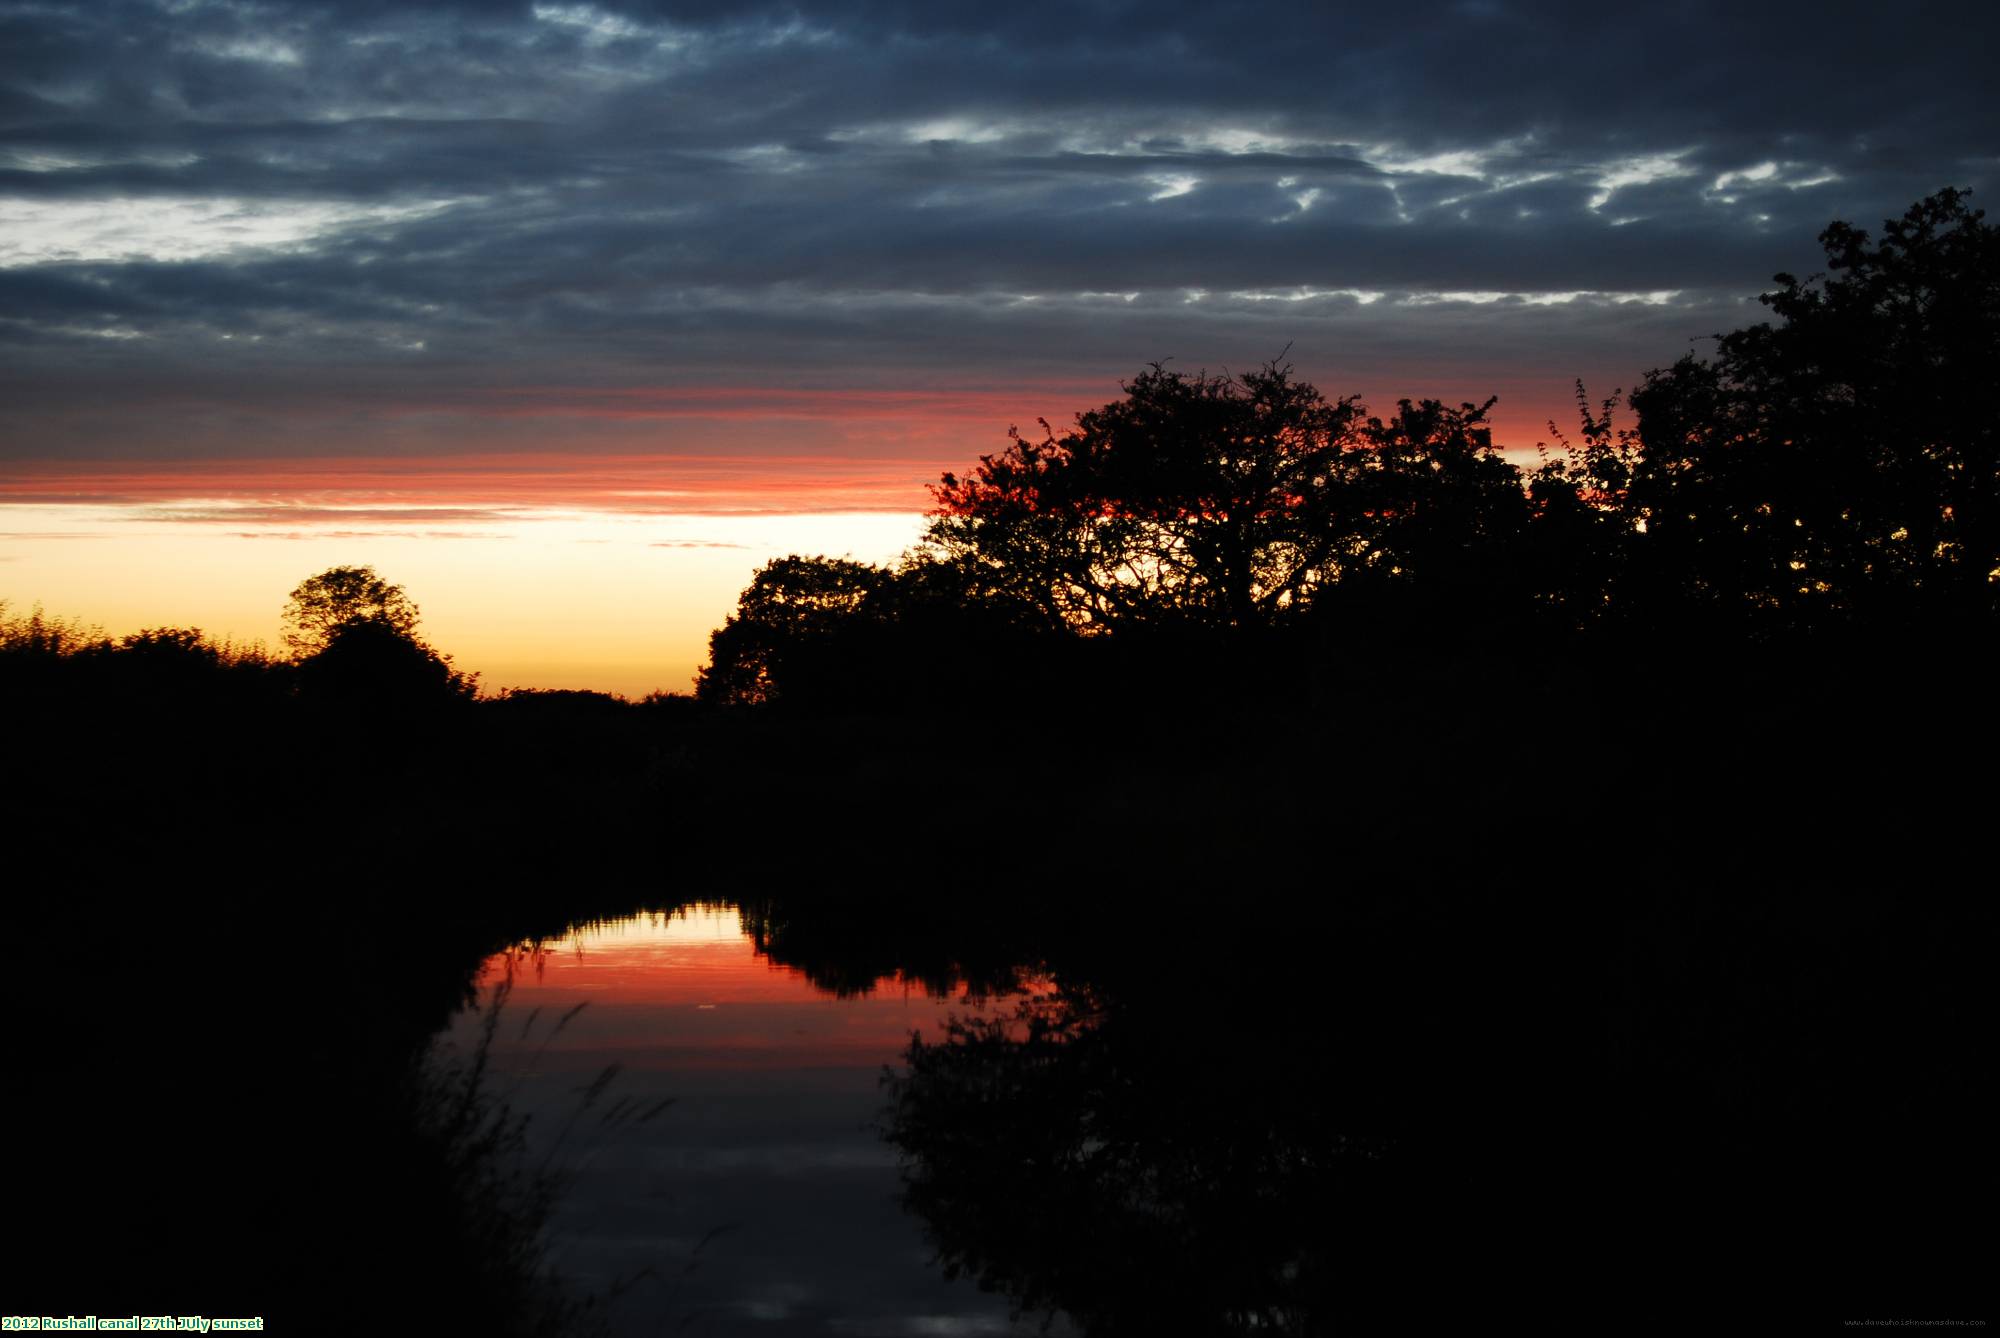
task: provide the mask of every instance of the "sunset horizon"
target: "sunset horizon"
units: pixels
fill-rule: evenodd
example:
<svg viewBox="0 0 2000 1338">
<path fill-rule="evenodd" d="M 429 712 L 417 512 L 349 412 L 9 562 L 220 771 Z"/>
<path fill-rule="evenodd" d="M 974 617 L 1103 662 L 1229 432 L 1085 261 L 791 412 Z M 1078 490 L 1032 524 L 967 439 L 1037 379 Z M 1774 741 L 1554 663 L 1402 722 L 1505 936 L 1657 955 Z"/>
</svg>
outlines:
<svg viewBox="0 0 2000 1338">
<path fill-rule="evenodd" d="M 682 1331 L 778 1338 L 1256 1338 L 1481 1331 L 1525 1318 L 1553 1335 L 1981 1324 L 1994 1155 L 1984 1099 L 2000 628 L 2000 80 L 2000 4 L 1474 0 L 1225 5 L 1159 0 L 0 0 L 0 805 L 13 841 L 7 1010 L 25 1097 L 5 1106 L 24 1232 L 0 1289 L 7 1327 L 131 1327 L 635 1338 Z"/>
<path fill-rule="evenodd" d="M 913 537 L 932 485 L 1045 418 L 1061 429 L 1154 361 L 1186 371 L 1246 370 L 1283 355 L 1330 397 L 1356 394 L 1385 417 L 1402 397 L 1495 404 L 1494 440 L 1518 462 L 1575 421 L 1574 383 L 1598 401 L 1765 314 L 1757 299 L 1836 217 L 1871 226 L 1939 186 L 1988 183 L 1994 115 L 1972 78 L 1930 79 L 1972 56 L 1893 25 L 1857 45 L 1831 25 L 1798 25 L 1793 59 L 1747 73 L 1765 20 L 1725 12 L 1609 30 L 1558 10 L 1447 3 L 1423 26 L 1354 11 L 1254 31 L 1205 17 L 1133 32 L 1112 11 L 1064 10 L 989 26 L 855 7 L 678 12 L 650 4 L 340 8 L 133 4 L 0 11 L 18 54 L 0 73 L 0 598 L 125 633 L 166 624 L 270 644 L 285 592 L 329 564 L 373 565 L 412 591 L 437 639 L 489 686 L 682 691 L 759 563 L 795 551 L 886 561 Z M 1606 68 L 1679 51 L 1647 98 L 1604 100 L 1597 82 L 1541 73 L 1583 31 Z M 1841 69 L 1884 86 L 1881 100 L 1854 98 Z M 571 578 L 595 592 L 580 608 L 553 583 Z M 1467 79 L 1511 62 L 1517 80 Z"/>
<path fill-rule="evenodd" d="M 15 617 L 35 609 L 119 636 L 157 628 L 191 628 L 234 646 L 276 648 L 282 599 L 297 581 L 327 566 L 369 565 L 407 589 L 423 610 L 425 632 L 489 693 L 513 689 L 602 691 L 635 699 L 654 692 L 688 692 L 707 657 L 707 640 L 764 561 L 801 552 L 890 564 L 919 541 L 939 476 L 1006 447 L 1008 428 L 1062 427 L 1115 392 L 1128 375 L 1109 378 L 1095 398 L 1082 384 L 1035 392 L 595 391 L 624 420 L 744 421 L 772 453 L 669 455 L 636 447 L 617 455 L 482 452 L 406 457 L 21 460 L 0 485 L 0 594 Z M 916 455 L 779 455 L 786 423 L 856 421 L 911 441 Z M 1577 409 L 1573 389 L 1535 411 L 1543 425 L 1526 444 L 1503 439 L 1509 424 L 1525 436 L 1528 414 L 1493 406 L 1497 449 L 1528 467 Z M 1064 406 L 1003 414 L 1007 402 Z M 520 397 L 494 392 L 502 413 Z"/>
</svg>

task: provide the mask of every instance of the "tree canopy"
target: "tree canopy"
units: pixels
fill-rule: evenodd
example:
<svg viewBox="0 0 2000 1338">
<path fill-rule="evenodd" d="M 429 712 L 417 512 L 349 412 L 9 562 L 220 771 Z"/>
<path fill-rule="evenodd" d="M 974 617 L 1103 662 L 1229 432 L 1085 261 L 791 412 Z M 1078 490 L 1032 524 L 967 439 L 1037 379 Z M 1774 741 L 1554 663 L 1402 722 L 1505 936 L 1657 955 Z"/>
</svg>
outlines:
<svg viewBox="0 0 2000 1338">
<path fill-rule="evenodd" d="M 464 701 L 476 694 L 476 676 L 458 672 L 449 659 L 416 635 L 419 611 L 403 589 L 382 579 L 371 567 L 334 567 L 305 580 L 294 589 L 284 611 L 284 639 L 297 664 L 299 690 L 304 698 L 340 710 L 382 714 L 421 711 L 432 705 Z"/>
<path fill-rule="evenodd" d="M 401 588 L 385 581 L 369 566 L 348 566 L 329 569 L 303 581 L 292 592 L 282 613 L 284 642 L 295 658 L 304 659 L 325 650 L 342 629 L 361 623 L 376 623 L 402 638 L 412 638 L 419 619 L 418 609 Z"/>
<path fill-rule="evenodd" d="M 926 538 L 896 569 L 796 556 L 765 568 L 714 642 L 704 693 L 749 702 L 863 676 L 864 645 L 881 669 L 888 651 L 931 656 L 976 625 L 1038 628 L 1045 663 L 1053 646 L 1121 643 L 1131 655 L 1092 658 L 1100 674 L 1126 673 L 1170 640 L 1187 663 L 1258 673 L 1247 648 L 1282 646 L 1328 665 L 1364 647 L 1427 654 L 1593 633 L 1671 641 L 1856 636 L 1886 647 L 1910 628 L 1985 629 L 2000 612 L 2000 445 L 1985 401 L 1990 369 L 2000 361 L 2000 236 L 1957 190 L 1921 200 L 1877 238 L 1845 222 L 1822 232 L 1827 271 L 1804 280 L 1782 273 L 1762 299 L 1777 319 L 1716 337 L 1713 353 L 1648 373 L 1629 399 L 1637 426 L 1613 425 L 1619 394 L 1594 407 L 1578 385 L 1581 427 L 1530 476 L 1494 448 L 1485 403 L 1401 400 L 1392 416 L 1372 417 L 1354 395 L 1330 399 L 1279 360 L 1242 375 L 1180 372 L 1155 362 L 1066 429 L 1010 430 L 1008 447 L 940 480 Z"/>
<path fill-rule="evenodd" d="M 841 705 L 899 709 L 919 701 L 975 691 L 1011 674 L 1046 672 L 1049 646 L 1032 613 L 1003 593 L 976 585 L 967 569 L 918 552 L 887 568 L 843 558 L 789 556 L 766 563 L 740 598 L 737 612 L 710 636 L 710 662 L 698 675 L 697 696 L 707 702 L 734 705 Z"/>
<path fill-rule="evenodd" d="M 947 474 L 934 492 L 939 504 L 927 537 L 931 552 L 1042 614 L 1051 625 L 1086 634 L 1140 626 L 1243 633 L 1296 623 L 1335 589 L 1443 592 L 1488 588 L 1512 569 L 1514 548 L 1530 514 L 1519 471 L 1493 449 L 1484 405 L 1402 401 L 1392 418 L 1369 417 L 1354 395 L 1331 401 L 1279 361 L 1242 375 L 1186 374 L 1156 364 L 1124 386 L 1124 398 L 1078 416 L 1075 428 L 1058 435 L 1044 420 L 1039 440 L 1013 432 L 1006 452 L 985 456 L 967 477 Z"/>
<path fill-rule="evenodd" d="M 1992 370 L 2000 358 L 2000 235 L 1958 190 L 1944 190 L 1887 222 L 1880 240 L 1842 221 L 1821 232 L 1828 271 L 1804 280 L 1781 273 L 1761 300 L 1778 318 L 1718 337 L 1713 358 L 1688 357 L 1650 375 L 1633 395 L 1642 447 L 1630 499 L 1644 523 L 1648 566 L 1661 593 L 1688 605 L 1767 628 L 1796 631 L 1934 616 L 1990 618 L 2000 606 L 2000 451 L 1989 399 Z"/>
<path fill-rule="evenodd" d="M 1305 601 L 1343 555 L 1345 455 L 1356 442 L 1362 414 L 1353 398 L 1330 402 L 1281 363 L 1239 376 L 1183 373 L 1156 363 L 1124 386 L 1125 398 L 1078 416 L 1075 428 L 1059 435 L 1043 420 L 1040 440 L 1012 431 L 1008 450 L 984 457 L 967 477 L 947 473 L 933 491 L 939 506 L 928 539 L 946 559 L 969 567 L 1060 625 L 1091 632 L 1138 622 L 1180 621 L 1235 626 L 1268 624 Z"/>
<path fill-rule="evenodd" d="M 737 611 L 710 637 L 710 664 L 700 671 L 696 694 L 706 700 L 736 704 L 759 704 L 779 699 L 787 672 L 800 657 L 811 656 L 844 628 L 861 618 L 869 596 L 891 578 L 887 570 L 850 560 L 793 556 L 772 560 L 759 570 L 740 598 Z"/>
<path fill-rule="evenodd" d="M 343 711 L 360 712 L 382 718 L 387 715 L 418 713 L 435 706 L 468 700 L 476 693 L 476 676 L 457 672 L 449 657 L 386 619 L 360 618 L 336 626 L 323 648 L 299 663 L 299 688 L 304 699 Z"/>
</svg>

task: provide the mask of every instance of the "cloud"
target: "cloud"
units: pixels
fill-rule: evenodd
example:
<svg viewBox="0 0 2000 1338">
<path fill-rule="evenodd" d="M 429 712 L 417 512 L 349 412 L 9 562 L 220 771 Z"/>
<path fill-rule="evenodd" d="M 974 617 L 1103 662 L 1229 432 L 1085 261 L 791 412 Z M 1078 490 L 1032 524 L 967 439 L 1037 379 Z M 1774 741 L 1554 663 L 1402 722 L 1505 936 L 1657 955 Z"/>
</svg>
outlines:
<svg viewBox="0 0 2000 1338">
<path fill-rule="evenodd" d="M 226 531 L 229 537 L 249 539 L 310 540 L 333 540 L 395 538 L 452 539 L 504 539 L 511 537 L 504 534 L 463 530 L 384 530 L 315 529 L 286 531 L 264 530 Z"/>
<path fill-rule="evenodd" d="M 81 262 L 176 261 L 239 257 L 272 251 L 310 249 L 343 230 L 365 226 L 377 228 L 443 211 L 448 203 L 424 203 L 390 206 L 321 201 L 258 201 L 232 197 L 199 198 L 130 196 L 103 198 L 18 199 L 0 202 L 0 269 Z"/>
<path fill-rule="evenodd" d="M 242 503 L 200 505 L 184 503 L 156 506 L 132 513 L 132 520 L 144 522 L 263 524 L 391 523 L 421 525 L 478 523 L 521 519 L 516 513 L 484 508 L 462 507 L 409 507 L 387 508 L 358 506 L 262 505 Z M 357 536 L 362 531 L 346 531 Z"/>
<path fill-rule="evenodd" d="M 888 2 L 666 5 L 113 0 L 94 4 L 0 3 L 0 459 L 177 459 L 553 453 L 764 453 L 781 440 L 829 460 L 884 453 L 858 434 L 923 435 L 923 423 L 1019 420 L 1006 396 L 1088 385 L 1054 411 L 1101 401 L 1148 358 L 1241 366 L 1287 347 L 1330 389 L 1393 397 L 1455 376 L 1461 397 L 1538 384 L 1560 401 L 1571 375 L 1630 377 L 1762 312 L 1749 300 L 1777 269 L 1814 269 L 1816 231 L 1836 216 L 1870 225 L 1945 184 L 1988 186 L 2000 107 L 1982 65 L 2000 30 L 1990 5 L 1898 10 L 1710 2 L 1616 14 L 1582 3 L 1238 8 L 1027 3 L 989 12 Z"/>
<path fill-rule="evenodd" d="M 498 455 L 469 452 L 431 458 L 201 460 L 197 461 L 68 460 L 22 461 L 0 476 L 0 506 L 115 508 L 120 520 L 136 523 L 232 527 L 264 526 L 258 533 L 384 530 L 409 536 L 448 526 L 462 534 L 572 520 L 580 513 L 615 513 L 634 518 L 693 515 L 910 513 L 930 507 L 923 485 L 935 479 L 939 468 L 931 459 L 849 455 L 783 455 L 767 452 L 751 455 L 590 455 L 562 452 Z"/>
</svg>

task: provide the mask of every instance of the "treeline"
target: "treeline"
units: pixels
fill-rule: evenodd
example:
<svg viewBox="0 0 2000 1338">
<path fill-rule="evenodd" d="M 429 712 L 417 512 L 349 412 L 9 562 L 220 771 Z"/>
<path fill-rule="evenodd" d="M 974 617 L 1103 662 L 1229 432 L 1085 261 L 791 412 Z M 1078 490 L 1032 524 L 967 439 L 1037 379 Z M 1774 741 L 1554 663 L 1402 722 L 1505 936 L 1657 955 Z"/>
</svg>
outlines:
<svg viewBox="0 0 2000 1338">
<path fill-rule="evenodd" d="M 336 569 L 299 587 L 355 595 L 326 626 L 289 618 L 290 655 L 218 642 L 193 629 L 152 629 L 117 638 L 71 620 L 0 608 L 0 702 L 7 736 L 0 797 L 10 823 L 8 928 L 24 950 L 0 990 L 16 1030 L 21 1092 L 4 1125 L 9 1140 L 35 1152 L 19 1166 L 19 1193 L 39 1205 L 43 1229 L 13 1251 L 22 1311 L 261 1315 L 270 1329 L 333 1334 L 353 1327 L 343 1296 L 436 1326 L 522 1334 L 590 1331 L 586 1308 L 546 1280 L 539 1235 L 547 1188 L 509 1140 L 504 1110 L 478 1096 L 476 1067 L 445 1076 L 425 1064 L 426 1045 L 464 1000 L 478 961 L 567 908 L 625 907 L 639 899 L 631 870 L 657 847 L 635 833 L 658 799 L 641 781 L 650 735 L 549 716 L 539 693 L 475 704 L 472 682 L 417 636 L 413 605 L 364 569 Z"/>
<path fill-rule="evenodd" d="M 98 1313 L 266 1311 L 275 1327 L 336 1330 L 329 1294 L 453 1323 L 522 1328 L 441 1149 L 413 1142 L 411 1064 L 484 953 L 561 918 L 711 896 L 752 904 L 759 938 L 807 958 L 837 940 L 940 979 L 980 963 L 940 957 L 915 929 L 968 919 L 990 945 L 1034 944 L 1037 925 L 1086 917 L 1096 948 L 1201 956 L 1218 906 L 1242 922 L 1227 951 L 1254 998 L 1264 939 L 1283 942 L 1298 979 L 1349 981 L 1331 1016 L 1398 1065 L 1466 1022 L 1478 1091 L 1533 1095 L 1535 1076 L 1494 1074 L 1517 1037 L 1492 1002 L 1519 991 L 1574 1036 L 1577 1081 L 1605 1111 L 1605 1155 L 1675 1148 L 1633 1203 L 1671 1196 L 1659 1235 L 1700 1240 L 1750 1183 L 1834 1186 L 1894 1251 L 1883 1297 L 1922 1296 L 1923 1268 L 1964 1240 L 1955 1186 L 1992 1182 L 1962 1077 L 1992 909 L 1981 880 L 1997 710 L 1987 652 L 2000 594 L 2000 458 L 1985 401 L 2000 345 L 2000 234 L 1947 191 L 1871 238 L 1842 224 L 1825 232 L 1828 272 L 1766 296 L 1775 318 L 1644 378 L 1625 426 L 1586 401 L 1580 427 L 1526 472 L 1494 451 L 1483 405 L 1404 404 L 1389 418 L 1320 394 L 1278 362 L 1237 377 L 1151 368 L 1062 433 L 1046 426 L 941 482 L 926 541 L 893 567 L 797 556 L 767 565 L 715 637 L 695 697 L 516 692 L 490 698 L 424 638 L 410 598 L 366 568 L 332 568 L 292 592 L 282 656 L 165 628 L 115 638 L 61 619 L 0 609 L 0 702 L 9 732 L 0 795 L 17 835 L 10 925 L 26 945 L 5 986 L 35 1093 L 88 1092 L 121 1073 L 134 1093 L 198 1093 L 204 1101 L 16 1102 L 9 1127 L 46 1228 L 16 1262 L 46 1312 L 83 1296 Z M 211 1203 L 198 1231 L 162 1234 L 154 1215 L 100 1211 L 111 1188 L 132 1204 Z M 1162 1046 L 1155 1089 L 1106 1067 L 1151 1109 L 1180 1109 L 1181 1048 Z M 872 980 L 881 963 L 825 953 L 822 982 Z M 1423 1026 L 1384 1015 L 1373 984 L 1404 989 Z M 1779 1194 L 1780 1219 L 1850 1220 Z M 1437 1111 L 1479 1109 L 1445 1090 Z"/>
<path fill-rule="evenodd" d="M 1713 353 L 1650 372 L 1630 395 L 1592 403 L 1578 386 L 1579 422 L 1526 470 L 1494 448 L 1485 404 L 1402 401 L 1390 417 L 1371 416 L 1354 396 L 1330 399 L 1278 360 L 1241 375 L 1182 372 L 1156 363 L 1060 433 L 1047 423 L 933 487 L 936 505 L 923 541 L 890 566 L 797 555 L 766 564 L 712 640 L 695 695 L 712 706 L 783 705 L 791 713 L 905 713 L 948 705 L 995 711 L 1032 698 L 1231 692 L 1296 699 L 1360 673 L 1396 673 L 1449 658 L 1729 647 L 1789 652 L 1943 650 L 1989 634 L 2000 611 L 2000 452 L 1986 395 L 2000 347 L 2000 232 L 1949 189 L 1890 221 L 1879 239 L 1841 222 L 1823 232 L 1827 272 L 1804 280 L 1783 273 L 1762 300 L 1777 319 L 1717 337 Z M 332 711 L 415 718 L 476 699 L 478 683 L 416 634 L 416 606 L 369 569 L 347 567 L 305 581 L 286 608 L 286 656 L 213 643 L 192 629 L 151 629 L 115 640 L 70 622 L 0 610 L 0 673 L 15 690 L 286 700 Z M 510 692 L 499 698 L 539 711 L 604 712 L 613 702 L 600 694 Z M 685 711 L 689 703 L 656 693 L 647 704 Z"/>
<path fill-rule="evenodd" d="M 1007 795 L 1047 794 L 1061 757 L 1088 767 L 1104 841 L 1072 826 L 990 846 L 979 867 L 998 878 L 1059 838 L 1114 874 L 1143 858 L 1184 879 L 1297 857 L 1289 846 L 1203 835 L 1325 812 L 1366 813 L 1382 848 L 1419 847 L 1430 815 L 1403 802 L 1447 765 L 1473 794 L 1549 794 L 1587 775 L 1603 820 L 1631 833 L 1633 793 L 1737 789 L 1745 812 L 1780 801 L 1798 816 L 1888 801 L 1878 787 L 1911 737 L 1935 727 L 1969 740 L 1985 725 L 1984 648 L 2000 611 L 2000 453 L 1983 399 L 2000 347 L 2000 232 L 1952 190 L 1917 204 L 1876 239 L 1841 223 L 1825 231 L 1826 275 L 1778 278 L 1770 322 L 1719 337 L 1713 353 L 1652 372 L 1629 397 L 1630 425 L 1579 395 L 1581 424 L 1525 470 L 1495 450 L 1482 404 L 1403 403 L 1387 418 L 1301 382 L 1280 362 L 1237 376 L 1150 368 L 1064 432 L 1044 425 L 942 482 L 926 539 L 893 566 L 796 555 L 767 564 L 716 633 L 694 696 L 512 691 L 491 698 L 424 638 L 409 596 L 366 568 L 335 568 L 301 583 L 285 610 L 285 654 L 215 644 L 191 629 L 154 629 L 117 639 L 57 619 L 0 610 L 0 696 L 14 716 L 16 763 L 4 781 L 23 826 L 143 868 L 164 833 L 220 831 L 246 857 L 281 867 L 299 846 L 361 832 L 387 876 L 416 882 L 491 867 L 511 886 L 529 870 L 644 877 L 668 846 L 676 870 L 716 881 L 782 868 L 934 867 L 968 811 Z M 1207 825 L 1189 828 L 1162 794 L 1199 802 Z"/>
<path fill-rule="evenodd" d="M 1330 400 L 1279 362 L 1235 376 L 1150 367 L 1068 430 L 1023 434 L 963 475 L 944 475 L 926 538 L 892 567 L 797 555 L 767 564 L 715 635 L 697 694 L 715 703 L 889 709 L 948 698 L 1000 705 L 1023 693 L 1214 689 L 1295 693 L 1369 665 L 1388 670 L 1448 657 L 1690 646 L 1905 653 L 1988 635 L 2000 608 L 2000 457 L 1987 398 L 2000 340 L 2000 234 L 1951 189 L 1916 204 L 1878 239 L 1843 223 L 1822 233 L 1828 273 L 1805 280 L 1781 273 L 1763 301 L 1778 319 L 1716 338 L 1714 354 L 1650 372 L 1628 398 L 1635 424 L 1616 423 L 1617 395 L 1594 407 L 1579 385 L 1580 424 L 1525 471 L 1494 449 L 1484 405 L 1402 401 L 1393 417 L 1371 417 L 1354 397 Z"/>
</svg>

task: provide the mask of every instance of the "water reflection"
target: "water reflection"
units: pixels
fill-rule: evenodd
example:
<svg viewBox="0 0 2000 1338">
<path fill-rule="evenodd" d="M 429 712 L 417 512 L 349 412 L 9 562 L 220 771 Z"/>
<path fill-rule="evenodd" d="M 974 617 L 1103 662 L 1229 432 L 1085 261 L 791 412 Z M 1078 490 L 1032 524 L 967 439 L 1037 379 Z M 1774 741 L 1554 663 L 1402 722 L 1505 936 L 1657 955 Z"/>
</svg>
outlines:
<svg viewBox="0 0 2000 1338">
<path fill-rule="evenodd" d="M 1320 1333 L 1366 1308 L 1368 1280 L 1408 1246 L 1396 1237 L 1390 1177 L 1400 1170 L 1392 1140 L 1348 1135 L 1338 1089 L 1311 1068 L 1321 1057 L 1272 1045 L 1270 1032 L 1217 1035 L 1186 1017 L 1168 1034 L 1153 1016 L 1088 989 L 1077 988 L 1017 1001 L 1009 1012 L 954 1018 L 939 1036 L 912 1039 L 904 1067 L 890 1083 L 889 1137 L 906 1155 L 906 1205 L 926 1223 L 948 1276 L 973 1276 L 1025 1309 L 1068 1316 L 1090 1334 Z"/>
<path fill-rule="evenodd" d="M 1284 934 L 1222 902 L 1160 903 L 1144 916 L 1107 904 L 853 897 L 760 900 L 601 923 L 488 963 L 487 986 L 512 979 L 513 1043 L 498 1065 L 575 1178 L 556 1223 L 560 1269 L 614 1302 L 620 1332 L 705 1322 L 721 1333 L 1087 1332 L 1093 1335 L 1397 1330 L 1414 1314 L 1467 1316 L 1549 1292 L 1549 1259 L 1619 1295 L 1630 1259 L 1654 1257 L 1679 1229 L 1634 1232 L 1643 1201 L 1628 1162 L 1622 1183 L 1599 1176 L 1602 1099 L 1523 979 L 1525 958 L 1491 951 L 1492 933 L 1441 930 L 1415 898 L 1361 902 Z M 677 1103 L 651 1122 L 628 1118 L 671 1098 Z M 577 1117 L 593 1089 L 603 1105 Z"/>
<path fill-rule="evenodd" d="M 1796 1297 L 1902 1296 L 1981 1239 L 1948 1214 L 1900 1211 L 1941 1202 L 1934 1185 L 1983 1183 L 1983 1165 L 1959 1165 L 1977 1103 L 1860 1084 L 1889 1053 L 1963 1038 L 1913 975 L 1832 970 L 1844 951 L 1864 962 L 1866 918 L 1841 921 L 1839 901 L 1662 888 L 1573 900 L 1477 886 L 1458 891 L 1389 880 L 1301 895 L 1078 896 L 1060 887 L 789 896 L 606 923 L 489 963 L 486 982 L 517 981 L 505 1068 L 545 1139 L 567 1127 L 576 1183 L 557 1222 L 562 1267 L 616 1301 L 620 1329 L 903 1334 L 1073 1330 L 1095 1335 L 1410 1331 L 1530 1313 L 1547 1330 L 1682 1330 L 1718 1296 L 1761 1295 L 1767 1319 Z M 582 1093 L 616 1064 L 606 1117 L 571 1121 Z M 651 1122 L 628 1117 L 678 1099 Z"/>
<path fill-rule="evenodd" d="M 1146 920 L 1051 906 L 994 920 L 977 901 L 754 900 L 602 922 L 489 962 L 484 985 L 508 984 L 520 1021 L 498 1066 L 575 1176 L 556 1225 L 558 1268 L 613 1302 L 621 1333 L 704 1322 L 771 1333 L 1310 1333 L 1380 1318 L 1444 1252 L 1462 1279 L 1490 1229 L 1464 1171 L 1480 1150 L 1446 1097 L 1470 1076 L 1462 1000 L 1380 937 L 1351 933 L 1340 947 L 1259 941 L 1258 924 L 1200 906 Z M 607 1115 L 576 1111 L 597 1090 Z M 672 1098 L 663 1119 L 631 1119 Z"/>
<path fill-rule="evenodd" d="M 768 917 L 728 906 L 700 906 L 583 926 L 560 939 L 492 958 L 481 977 L 484 1000 L 506 983 L 505 1011 L 492 1060 L 499 1087 L 529 1123 L 537 1151 L 569 1178 L 552 1230 L 555 1266 L 604 1298 L 616 1332 L 901 1333 L 1004 1333 L 1016 1330 L 1006 1301 L 941 1276 L 919 1226 L 898 1208 L 897 1152 L 878 1136 L 882 1072 L 918 1034 L 943 1037 L 947 1015 L 981 1016 L 993 996 L 944 970 L 923 979 L 892 966 L 873 976 L 843 971 L 836 993 L 766 951 L 781 929 Z M 672 1101 L 655 1119 L 629 1118 Z M 476 1020 L 466 1017 L 457 1034 L 469 1040 Z"/>
</svg>

